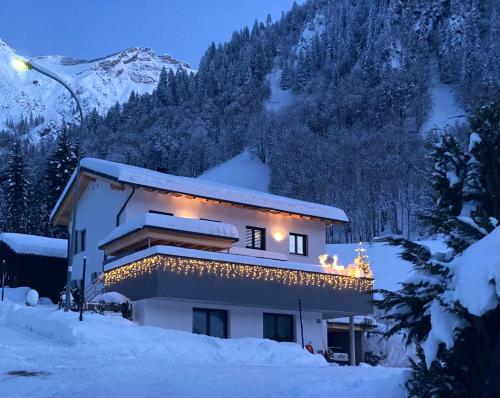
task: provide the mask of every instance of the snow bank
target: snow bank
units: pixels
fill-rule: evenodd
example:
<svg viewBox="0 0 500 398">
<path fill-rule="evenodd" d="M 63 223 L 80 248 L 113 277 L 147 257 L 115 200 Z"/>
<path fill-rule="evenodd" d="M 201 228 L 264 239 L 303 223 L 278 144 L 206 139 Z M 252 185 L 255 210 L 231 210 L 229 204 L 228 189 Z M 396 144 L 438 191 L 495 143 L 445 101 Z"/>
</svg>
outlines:
<svg viewBox="0 0 500 398">
<path fill-rule="evenodd" d="M 33 235 L 14 233 L 4 233 L 0 233 L 0 240 L 8 246 L 15 252 L 19 254 L 29 254 L 52 257 L 66 258 L 67 254 L 67 240 L 61 239 L 51 238 Z"/>
<path fill-rule="evenodd" d="M 234 225 L 220 222 L 187 218 L 150 213 L 145 213 L 138 216 L 113 229 L 106 237 L 99 241 L 100 247 L 130 233 L 141 229 L 145 227 L 154 227 L 169 230 L 195 233 L 200 234 L 230 238 L 238 240 L 239 236 L 237 229 Z"/>
<path fill-rule="evenodd" d="M 349 221 L 343 210 L 333 207 L 289 198 L 258 191 L 192 178 L 171 175 L 143 168 L 105 160 L 92 158 L 84 158 L 81 162 L 81 168 L 112 178 L 118 182 L 165 190 L 171 192 L 196 196 L 204 198 L 209 198 L 232 203 L 237 203 L 262 208 L 334 220 Z M 75 172 L 71 178 L 53 210 L 50 217 L 53 218 L 65 197 L 75 178 Z"/>
<path fill-rule="evenodd" d="M 258 159 L 257 156 L 248 150 L 242 151 L 242 153 L 227 161 L 206 171 L 201 175 L 197 177 L 198 179 L 236 186 L 240 187 L 264 192 L 268 192 L 268 188 L 270 179 L 270 172 L 268 166 Z"/>
<path fill-rule="evenodd" d="M 4 287 L 4 299 L 10 301 L 14 303 L 23 304 L 34 306 L 38 304 L 39 300 L 39 295 L 37 291 L 32 289 L 28 287 L 20 287 L 14 288 Z"/>
<path fill-rule="evenodd" d="M 364 340 L 366 352 L 371 352 L 381 358 L 379 365 L 390 367 L 397 367 L 402 368 L 409 367 L 410 365 L 409 357 L 415 357 L 415 351 L 413 346 L 406 346 L 403 334 L 397 334 L 387 338 L 380 334 L 375 333 L 371 333 Z"/>
<path fill-rule="evenodd" d="M 26 307 L 11 303 L 0 303 L 0 321 L 45 337 L 72 345 L 93 347 L 95 351 L 107 352 L 117 358 L 134 356 L 153 360 L 160 359 L 164 362 L 174 364 L 178 363 L 239 365 L 284 366 L 298 365 L 303 366 L 329 366 L 322 356 L 311 354 L 294 343 L 278 343 L 273 341 L 254 338 L 232 339 L 222 339 L 154 327 L 138 326 L 131 322 L 119 317 L 107 317 L 95 314 L 84 314 L 84 322 L 79 322 L 77 313 L 61 311 L 54 306 L 34 307 Z"/>
</svg>

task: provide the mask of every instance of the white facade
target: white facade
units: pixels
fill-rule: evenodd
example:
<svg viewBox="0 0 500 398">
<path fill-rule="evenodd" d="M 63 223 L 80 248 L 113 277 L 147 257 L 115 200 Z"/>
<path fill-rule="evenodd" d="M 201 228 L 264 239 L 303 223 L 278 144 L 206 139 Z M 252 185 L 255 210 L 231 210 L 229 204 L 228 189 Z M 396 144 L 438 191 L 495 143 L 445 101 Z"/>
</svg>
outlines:
<svg viewBox="0 0 500 398">
<path fill-rule="evenodd" d="M 271 313 L 288 314 L 294 317 L 294 335 L 296 343 L 301 344 L 301 328 L 299 311 L 284 310 L 273 308 L 264 308 L 241 306 L 234 306 L 222 304 L 160 298 L 154 298 L 136 301 L 133 305 L 133 320 L 141 324 L 191 332 L 193 328 L 193 308 L 202 308 L 228 310 L 228 338 L 243 338 L 248 337 L 263 338 L 263 313 Z M 322 314 L 318 312 L 303 311 L 302 315 L 304 338 L 304 344 L 311 344 L 315 351 L 324 350 L 327 344 L 327 329 L 326 322 L 322 320 Z"/>
<path fill-rule="evenodd" d="M 281 214 L 276 214 L 233 206 L 224 203 L 216 204 L 206 201 L 186 198 L 147 190 L 138 187 L 131 197 L 120 217 L 120 224 L 150 210 L 174 214 L 174 216 L 219 221 L 234 225 L 239 233 L 239 241 L 234 243 L 234 247 L 245 248 L 245 230 L 247 225 L 266 229 L 266 252 L 277 253 L 283 258 L 293 262 L 318 264 L 318 257 L 326 252 L 325 235 L 325 223 L 320 221 L 295 218 Z M 74 255 L 73 268 L 73 279 L 81 279 L 82 273 L 83 256 L 87 256 L 87 284 L 92 273 L 103 271 L 104 252 L 98 248 L 99 241 L 108 235 L 115 227 L 118 214 L 132 192 L 132 188 L 128 187 L 119 191 L 112 182 L 98 176 L 94 182 L 90 182 L 78 202 L 76 221 L 76 231 L 86 230 L 86 249 Z M 308 240 L 307 256 L 289 254 L 289 233 L 307 234 Z M 266 255 L 261 251 L 255 251 L 257 255 Z M 71 230 L 71 224 L 67 227 Z"/>
</svg>

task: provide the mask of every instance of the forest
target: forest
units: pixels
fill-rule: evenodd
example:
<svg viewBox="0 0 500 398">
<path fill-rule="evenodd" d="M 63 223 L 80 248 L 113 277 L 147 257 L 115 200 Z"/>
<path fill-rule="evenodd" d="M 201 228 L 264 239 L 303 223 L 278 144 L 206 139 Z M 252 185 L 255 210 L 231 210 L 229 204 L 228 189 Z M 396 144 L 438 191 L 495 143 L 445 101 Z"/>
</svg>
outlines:
<svg viewBox="0 0 500 398">
<path fill-rule="evenodd" d="M 498 1 L 490 0 L 443 1 L 357 0 L 311 0 L 302 5 L 296 5 L 275 22 L 269 18 L 236 32 L 227 43 L 209 45 L 195 73 L 163 71 L 157 87 L 152 94 L 132 94 L 125 104 L 117 104 L 102 116 L 95 110 L 87 115 L 81 132 L 77 118 L 55 126 L 36 144 L 26 138 L 26 132 L 42 120 L 35 114 L 30 120 L 12 121 L 10 130 L 0 133 L 2 179 L 1 183 L 0 230 L 64 237 L 65 232 L 49 226 L 48 217 L 76 164 L 77 154 L 133 164 L 174 174 L 194 177 L 249 148 L 255 149 L 271 171 L 270 192 L 340 207 L 350 216 L 351 224 L 331 231 L 330 238 L 334 242 L 368 240 L 392 233 L 413 239 L 434 233 L 421 224 L 419 215 L 432 205 L 430 182 L 434 164 L 428 160 L 432 147 L 443 133 L 452 134 L 460 147 L 467 148 L 471 127 L 467 122 L 440 130 L 427 130 L 423 128 L 432 111 L 429 86 L 433 77 L 452 87 L 457 101 L 469 116 L 500 95 L 500 22 Z M 276 110 L 266 106 L 274 89 L 287 92 L 292 101 Z M 279 76 L 278 86 L 269 83 L 272 74 Z"/>
</svg>

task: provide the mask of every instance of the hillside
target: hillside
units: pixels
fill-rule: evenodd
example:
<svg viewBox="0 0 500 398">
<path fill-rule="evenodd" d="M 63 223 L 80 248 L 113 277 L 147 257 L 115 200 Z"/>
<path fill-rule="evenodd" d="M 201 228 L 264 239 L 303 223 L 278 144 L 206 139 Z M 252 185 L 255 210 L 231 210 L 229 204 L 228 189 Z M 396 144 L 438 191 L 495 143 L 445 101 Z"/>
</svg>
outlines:
<svg viewBox="0 0 500 398">
<path fill-rule="evenodd" d="M 269 168 L 259 160 L 253 152 L 245 151 L 225 162 L 208 170 L 198 177 L 201 179 L 251 189 L 259 191 L 268 192 L 269 178 Z"/>
<path fill-rule="evenodd" d="M 175 63 L 171 64 L 146 50 L 131 50 L 133 54 L 121 53 L 106 60 L 61 67 L 78 69 L 92 64 L 88 77 L 90 87 L 77 87 L 87 104 L 99 100 L 107 114 L 88 114 L 82 139 L 82 150 L 87 155 L 162 170 L 168 173 L 196 177 L 250 148 L 269 169 L 269 191 L 276 194 L 337 206 L 345 210 L 351 221 L 350 225 L 335 230 L 334 241 L 371 241 L 374 237 L 394 233 L 415 240 L 428 234 L 417 218 L 419 210 L 428 208 L 428 144 L 446 129 L 456 135 L 465 147 L 470 132 L 467 117 L 498 95 L 500 84 L 500 2 L 492 0 L 449 2 L 422 1 L 403 4 L 399 1 L 310 0 L 301 5 L 295 5 L 277 21 L 257 22 L 234 33 L 228 42 L 209 45 L 195 74 Z M 38 179 L 49 151 L 42 144 L 30 165 Z M 155 75 L 165 62 L 170 66 L 159 78 L 156 87 L 141 80 L 152 62 Z M 35 109 L 53 100 L 44 98 L 34 101 L 27 94 L 26 101 Z M 117 99 L 123 100 L 136 85 L 139 93 L 122 104 L 112 106 Z M 9 147 L 12 138 L 1 136 L 0 149 Z M 70 133 L 74 140 L 78 130 L 74 125 Z M 99 92 L 98 99 L 89 99 L 94 91 Z M 135 59 L 126 65 L 120 58 Z M 62 60 L 58 57 L 54 62 L 59 69 Z M 141 83 L 133 82 L 133 76 L 140 76 Z M 137 66 L 137 71 L 128 71 L 132 64 Z"/>
</svg>

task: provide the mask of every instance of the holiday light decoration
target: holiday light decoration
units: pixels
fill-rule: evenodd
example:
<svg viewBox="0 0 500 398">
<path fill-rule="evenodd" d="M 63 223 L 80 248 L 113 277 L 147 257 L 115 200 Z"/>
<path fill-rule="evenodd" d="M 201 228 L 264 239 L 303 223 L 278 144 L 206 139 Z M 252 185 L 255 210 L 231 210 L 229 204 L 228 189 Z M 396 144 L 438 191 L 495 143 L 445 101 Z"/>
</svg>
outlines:
<svg viewBox="0 0 500 398">
<path fill-rule="evenodd" d="M 359 278 L 365 276 L 361 268 L 354 264 L 349 264 L 348 266 L 338 265 L 338 256 L 336 255 L 332 256 L 330 262 L 329 259 L 330 258 L 327 254 L 319 255 L 320 264 L 325 272 L 333 274 L 351 277 Z"/>
<path fill-rule="evenodd" d="M 358 246 L 355 250 L 357 254 L 356 258 L 354 260 L 354 264 L 362 270 L 365 277 L 369 278 L 373 278 L 373 275 L 370 267 L 370 263 L 368 260 L 368 255 L 365 254 L 366 250 L 363 246 L 361 241 Z"/>
<path fill-rule="evenodd" d="M 319 256 L 320 264 L 326 272 L 353 277 L 373 278 L 373 276 L 368 259 L 368 257 L 365 253 L 366 251 L 361 242 L 355 250 L 357 254 L 354 260 L 354 263 L 346 266 L 340 265 L 338 263 L 338 255 L 329 256 L 325 254 Z"/>
<path fill-rule="evenodd" d="M 179 275 L 191 276 L 196 275 L 200 277 L 207 275 L 228 279 L 248 278 L 254 280 L 279 283 L 289 285 L 322 287 L 337 290 L 349 289 L 361 292 L 370 292 L 373 287 L 373 281 L 369 279 L 343 275 L 278 268 L 254 265 L 249 265 L 202 259 L 163 255 L 154 255 L 111 270 L 106 272 L 105 279 L 105 286 L 109 287 L 131 278 L 146 276 L 158 271 L 175 273 Z"/>
</svg>

